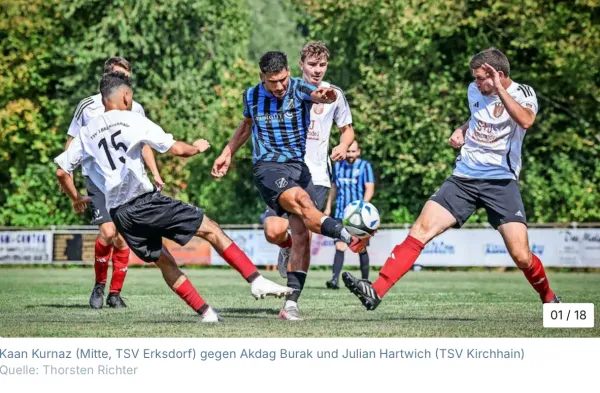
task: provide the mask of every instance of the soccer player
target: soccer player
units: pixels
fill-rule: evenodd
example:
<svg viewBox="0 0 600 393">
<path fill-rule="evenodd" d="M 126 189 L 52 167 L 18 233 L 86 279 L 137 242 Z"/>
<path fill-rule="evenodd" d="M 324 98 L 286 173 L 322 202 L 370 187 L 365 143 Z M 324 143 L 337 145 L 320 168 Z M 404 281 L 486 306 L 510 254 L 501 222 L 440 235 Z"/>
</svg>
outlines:
<svg viewBox="0 0 600 393">
<path fill-rule="evenodd" d="M 316 197 L 309 170 L 304 161 L 307 134 L 310 126 L 310 112 L 312 103 L 321 104 L 331 104 L 337 100 L 335 89 L 310 85 L 299 78 L 290 78 L 287 57 L 283 52 L 273 51 L 262 56 L 259 62 L 261 73 L 261 83 L 245 90 L 243 97 L 244 105 L 244 118 L 231 139 L 213 165 L 212 175 L 217 178 L 224 176 L 229 168 L 232 157 L 252 134 L 253 144 L 254 181 L 264 202 L 280 216 L 288 212 L 293 244 L 290 260 L 290 266 L 308 266 L 310 255 L 309 230 L 336 239 L 341 239 L 349 245 L 352 251 L 357 252 L 365 246 L 363 241 L 351 235 L 342 224 L 325 215 L 315 207 Z M 288 320 L 298 320 L 297 300 L 306 280 L 306 270 L 288 271 L 288 286 L 297 290 L 286 298 L 286 303 L 279 316 Z"/>
<path fill-rule="evenodd" d="M 485 207 L 489 223 L 500 232 L 510 255 L 544 303 L 556 303 L 560 300 L 551 289 L 543 266 L 539 258 L 530 252 L 524 206 L 521 197 L 518 182 L 521 165 L 521 149 L 525 133 L 534 123 L 538 109 L 538 102 L 534 91 L 531 87 L 511 80 L 509 60 L 501 51 L 495 48 L 489 48 L 471 57 L 470 66 L 475 81 L 468 86 L 468 99 L 471 116 L 468 121 L 452 133 L 448 143 L 455 148 L 461 148 L 453 173 L 430 198 L 404 241 L 393 249 L 374 283 L 364 280 L 358 280 L 346 271 L 342 277 L 347 288 L 356 295 L 368 310 L 374 310 L 391 287 L 410 269 L 428 242 L 451 227 L 460 228 L 478 207 Z"/>
<path fill-rule="evenodd" d="M 301 49 L 299 64 L 304 82 L 317 87 L 329 87 L 335 89 L 337 98 L 332 104 L 317 104 L 312 106 L 306 141 L 306 151 L 304 159 L 311 175 L 316 195 L 316 206 L 319 210 L 324 211 L 331 186 L 331 164 L 329 158 L 329 141 L 332 127 L 334 120 L 341 133 L 340 143 L 332 149 L 331 160 L 338 162 L 345 158 L 348 147 L 354 138 L 354 133 L 350 108 L 341 89 L 323 80 L 327 70 L 330 52 L 323 42 L 310 42 Z M 264 224 L 265 237 L 271 243 L 281 247 L 278 260 L 278 269 L 281 276 L 286 278 L 292 242 L 291 237 L 288 232 L 289 223 L 287 213 L 280 217 L 276 214 L 275 210 L 267 206 Z M 308 266 L 292 267 L 293 271 L 306 271 Z"/>
<path fill-rule="evenodd" d="M 330 215 L 332 200 L 336 200 L 336 209 L 333 217 L 341 222 L 344 215 L 344 209 L 352 202 L 356 200 L 371 201 L 374 194 L 375 187 L 373 170 L 371 164 L 367 161 L 360 159 L 361 151 L 357 140 L 354 141 L 347 150 L 346 160 L 340 162 L 336 162 L 334 166 L 334 183 L 329 197 L 327 203 L 327 207 L 324 213 Z M 344 261 L 344 253 L 347 247 L 346 243 L 335 241 L 336 251 L 332 268 L 333 272 L 332 279 L 326 282 L 326 287 L 332 289 L 339 289 L 338 282 Z M 362 279 L 368 279 L 369 273 L 369 257 L 366 246 L 359 254 L 360 267 Z"/>
<path fill-rule="evenodd" d="M 82 171 L 88 195 L 91 199 L 90 206 L 92 217 L 91 225 L 99 225 L 99 234 L 95 244 L 94 268 L 95 272 L 95 282 L 89 301 L 91 307 L 95 309 L 102 308 L 104 301 L 105 286 L 107 279 L 110 258 L 112 253 L 113 268 L 108 296 L 106 302 L 109 307 L 121 308 L 126 306 L 120 295 L 127 274 L 130 250 L 126 243 L 118 233 L 105 206 L 105 198 L 99 187 L 91 180 L 87 173 L 87 169 L 83 166 Z M 81 128 L 85 126 L 94 118 L 104 113 L 101 93 L 82 99 L 77 108 L 68 131 L 68 138 L 65 149 L 67 150 L 73 139 L 77 137 Z M 120 72 L 129 77 L 131 73 L 131 64 L 125 59 L 121 57 L 111 57 L 104 63 L 104 73 L 115 72 Z M 164 185 L 157 168 L 152 149 L 146 145 L 143 149 L 144 161 L 152 173 L 156 184 L 160 187 Z M 132 111 L 145 116 L 145 112 L 139 103 L 133 102 Z"/>
<path fill-rule="evenodd" d="M 140 114 L 131 111 L 133 92 L 129 78 L 122 73 L 114 72 L 103 75 L 100 86 L 105 113 L 91 120 L 88 125 L 82 128 L 67 150 L 54 160 L 59 166 L 57 176 L 60 184 L 70 198 L 76 212 L 82 212 L 92 199 L 78 194 L 70 174 L 80 164 L 86 167 L 88 174 L 106 197 L 106 208 L 120 233 L 137 256 L 145 262 L 154 262 L 160 269 L 167 284 L 195 311 L 202 315 L 202 322 L 217 322 L 219 318 L 215 311 L 210 308 L 181 271 L 162 242 L 163 236 L 185 246 L 195 235 L 209 242 L 221 256 L 251 284 L 251 292 L 254 297 L 276 296 L 281 297 L 290 293 L 294 290 L 276 284 L 262 277 L 249 259 L 230 238 L 226 236 L 216 223 L 204 215 L 202 209 L 162 195 L 149 180 L 144 171 L 142 157 L 142 146 L 148 145 L 161 153 L 169 152 L 179 157 L 189 157 L 206 151 L 210 145 L 206 140 L 198 140 L 191 145 L 173 139 L 172 134 L 167 134 L 157 125 Z"/>
</svg>

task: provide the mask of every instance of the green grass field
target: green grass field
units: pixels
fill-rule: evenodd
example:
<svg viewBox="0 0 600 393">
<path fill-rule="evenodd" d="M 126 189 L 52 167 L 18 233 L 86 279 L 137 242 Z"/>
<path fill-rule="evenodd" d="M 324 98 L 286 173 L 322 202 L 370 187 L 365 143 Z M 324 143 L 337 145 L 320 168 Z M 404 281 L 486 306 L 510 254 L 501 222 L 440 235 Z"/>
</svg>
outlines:
<svg viewBox="0 0 600 393">
<path fill-rule="evenodd" d="M 129 308 L 117 310 L 111 309 L 93 310 L 87 305 L 93 281 L 93 270 L 88 268 L 58 269 L 0 269 L 0 337 L 600 337 L 600 273 L 548 273 L 553 286 L 565 302 L 593 302 L 596 306 L 595 329 L 544 329 L 542 323 L 542 307 L 536 295 L 520 272 L 411 272 L 393 288 L 376 311 L 368 313 L 354 296 L 344 288 L 334 291 L 323 288 L 330 272 L 311 270 L 299 305 L 305 320 L 294 322 L 278 320 L 277 315 L 283 300 L 270 298 L 258 301 L 251 297 L 248 284 L 232 270 L 218 269 L 190 269 L 185 272 L 203 296 L 226 319 L 223 323 L 211 325 L 198 323 L 199 319 L 165 284 L 157 268 L 129 269 L 123 296 Z M 276 272 L 264 271 L 264 276 L 284 284 Z M 372 280 L 378 274 L 371 271 Z"/>
</svg>

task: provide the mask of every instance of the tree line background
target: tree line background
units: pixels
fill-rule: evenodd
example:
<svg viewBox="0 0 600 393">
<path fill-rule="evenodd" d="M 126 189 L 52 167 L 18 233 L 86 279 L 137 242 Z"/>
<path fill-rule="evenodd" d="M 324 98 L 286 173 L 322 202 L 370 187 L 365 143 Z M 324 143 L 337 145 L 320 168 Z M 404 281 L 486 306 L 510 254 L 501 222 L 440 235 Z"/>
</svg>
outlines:
<svg viewBox="0 0 600 393">
<path fill-rule="evenodd" d="M 504 51 L 511 62 L 512 78 L 535 88 L 540 106 L 537 121 L 525 137 L 521 185 L 529 222 L 600 221 L 600 0 L 553 1 L 429 0 L 287 0 L 138 0 L 0 1 L 0 225 L 55 225 L 89 223 L 89 216 L 73 214 L 68 198 L 58 191 L 52 159 L 63 150 L 73 112 L 81 99 L 97 93 L 104 60 L 111 55 L 122 55 L 133 63 L 134 98 L 144 106 L 147 116 L 180 140 L 208 139 L 213 147 L 208 153 L 186 160 L 157 154 L 160 171 L 167 184 L 164 193 L 204 207 L 208 215 L 223 223 L 257 223 L 264 207 L 252 182 L 250 142 L 240 151 L 229 174 L 218 182 L 209 175 L 212 163 L 242 118 L 242 89 L 259 82 L 258 57 L 267 50 L 286 50 L 295 76 L 301 46 L 309 40 L 325 40 L 332 53 L 327 79 L 346 90 L 364 157 L 372 162 L 376 175 L 376 191 L 373 203 L 380 209 L 384 223 L 413 222 L 425 201 L 451 172 L 457 152 L 446 144 L 450 133 L 469 118 L 466 90 L 472 78 L 468 65 L 470 56 L 492 45 Z M 471 221 L 485 221 L 485 212 L 477 212 Z M 84 194 L 82 176 L 78 173 L 75 180 Z M 334 130 L 331 144 L 337 143 L 338 135 Z"/>
</svg>

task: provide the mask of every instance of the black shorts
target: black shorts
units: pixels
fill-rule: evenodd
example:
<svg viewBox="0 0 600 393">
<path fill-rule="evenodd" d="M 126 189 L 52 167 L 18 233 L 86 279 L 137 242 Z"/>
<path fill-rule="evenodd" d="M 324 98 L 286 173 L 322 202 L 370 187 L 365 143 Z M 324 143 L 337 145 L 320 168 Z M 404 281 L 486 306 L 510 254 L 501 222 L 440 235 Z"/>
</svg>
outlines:
<svg viewBox="0 0 600 393">
<path fill-rule="evenodd" d="M 90 211 L 92 219 L 91 221 L 91 225 L 100 225 L 109 222 L 113 222 L 106 208 L 105 197 L 101 190 L 97 187 L 89 177 L 85 176 L 84 178 L 85 184 L 87 190 L 87 194 L 91 199 L 89 206 Z"/>
<path fill-rule="evenodd" d="M 308 193 L 311 199 L 317 206 L 317 198 L 316 193 L 308 167 L 303 163 L 287 163 L 265 162 L 259 161 L 254 165 L 253 172 L 254 182 L 262 198 L 269 208 L 273 209 L 277 216 L 283 216 L 286 212 L 278 203 L 278 199 L 281 194 L 287 190 L 294 187 L 300 187 Z"/>
<path fill-rule="evenodd" d="M 323 212 L 325 208 L 330 188 L 324 186 L 316 185 L 315 184 L 314 188 L 316 196 L 315 205 L 319 211 Z M 269 217 L 277 216 L 277 212 L 268 206 L 267 206 L 264 217 L 266 218 Z M 288 218 L 288 213 L 285 213 L 281 216 L 284 218 Z"/>
<path fill-rule="evenodd" d="M 510 179 L 484 179 L 462 178 L 453 175 L 446 180 L 438 191 L 429 198 L 438 203 L 450 212 L 456 219 L 457 223 L 454 227 L 459 228 L 466 222 L 476 209 L 483 207 L 487 211 L 488 221 L 495 230 L 502 224 L 513 222 L 520 222 L 526 224 L 525 211 L 517 181 Z"/>
<path fill-rule="evenodd" d="M 161 254 L 163 237 L 174 241 L 180 245 L 186 245 L 196 233 L 203 220 L 203 211 L 199 208 L 163 195 L 158 192 L 151 192 L 140 196 L 110 211 L 111 216 L 118 230 L 134 253 L 142 260 L 146 262 L 156 262 Z"/>
</svg>

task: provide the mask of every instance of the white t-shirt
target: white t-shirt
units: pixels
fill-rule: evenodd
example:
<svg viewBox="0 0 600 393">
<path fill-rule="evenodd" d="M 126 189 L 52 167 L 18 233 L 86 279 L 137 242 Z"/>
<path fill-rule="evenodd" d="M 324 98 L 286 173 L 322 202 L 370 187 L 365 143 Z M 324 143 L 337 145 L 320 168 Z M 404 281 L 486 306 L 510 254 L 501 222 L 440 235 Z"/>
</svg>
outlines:
<svg viewBox="0 0 600 393">
<path fill-rule="evenodd" d="M 68 135 L 75 137 L 79 134 L 81 128 L 87 125 L 90 121 L 92 119 L 104 113 L 105 108 L 102 102 L 102 97 L 100 93 L 89 97 L 88 97 L 80 101 L 76 109 L 72 120 L 68 130 Z M 135 101 L 133 101 L 132 108 L 132 112 L 136 112 L 142 114 L 145 118 L 145 113 L 143 107 Z M 88 176 L 85 166 L 82 170 L 83 175 Z"/>
<path fill-rule="evenodd" d="M 145 143 L 161 153 L 168 151 L 175 142 L 172 135 L 164 132 L 162 128 L 140 114 L 129 111 L 110 110 L 94 118 L 85 126 L 81 128 L 77 136 L 73 140 L 68 149 L 53 160 L 65 171 L 71 173 L 77 166 L 82 165 L 87 171 L 91 179 L 100 189 L 106 197 L 106 206 L 108 210 L 121 205 L 145 193 L 153 191 L 154 187 L 146 174 L 142 157 L 142 148 Z"/>
<path fill-rule="evenodd" d="M 457 159 L 453 174 L 460 177 L 487 179 L 511 179 L 518 180 L 522 165 L 521 158 L 522 145 L 526 130 L 522 128 L 511 118 L 498 96 L 494 95 L 488 96 L 482 95 L 474 83 L 470 83 L 468 90 L 468 99 L 471 115 L 468 129 L 465 136 L 465 142 Z M 538 111 L 538 104 L 535 92 L 531 87 L 512 81 L 507 91 L 515 101 L 524 107 L 532 110 L 535 115 Z"/>
<path fill-rule="evenodd" d="M 330 176 L 331 170 L 329 156 L 329 140 L 333 121 L 335 121 L 337 127 L 340 128 L 352 123 L 352 118 L 350 108 L 342 90 L 336 86 L 332 85 L 327 82 L 322 82 L 319 87 L 330 87 L 335 89 L 337 97 L 335 102 L 331 104 L 313 104 L 310 114 L 311 123 L 308 130 L 306 146 L 305 162 L 311 173 L 313 184 L 330 188 L 331 187 Z"/>
</svg>

